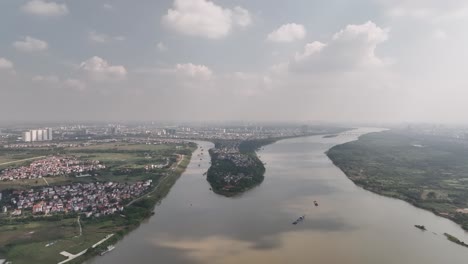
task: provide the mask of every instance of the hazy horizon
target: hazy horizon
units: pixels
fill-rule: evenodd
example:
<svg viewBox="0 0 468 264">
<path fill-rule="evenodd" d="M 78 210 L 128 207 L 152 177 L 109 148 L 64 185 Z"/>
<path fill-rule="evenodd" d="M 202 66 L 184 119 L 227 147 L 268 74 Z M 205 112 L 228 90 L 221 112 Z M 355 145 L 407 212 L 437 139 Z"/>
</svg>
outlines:
<svg viewBox="0 0 468 264">
<path fill-rule="evenodd" d="M 318 1 L 300 0 L 293 1 L 265 0 L 171 0 L 130 2 L 122 0 L 81 0 L 19 0 L 0 2 L 0 34 L 0 89 L 3 101 L 0 105 L 0 123 L 40 122 L 158 121 L 201 122 L 205 121 L 371 123 L 388 124 L 408 122 L 467 124 L 466 113 L 468 53 L 463 52 L 468 43 L 464 25 L 468 22 L 468 2 L 460 0 L 442 2 L 434 0 L 395 0 Z"/>
</svg>

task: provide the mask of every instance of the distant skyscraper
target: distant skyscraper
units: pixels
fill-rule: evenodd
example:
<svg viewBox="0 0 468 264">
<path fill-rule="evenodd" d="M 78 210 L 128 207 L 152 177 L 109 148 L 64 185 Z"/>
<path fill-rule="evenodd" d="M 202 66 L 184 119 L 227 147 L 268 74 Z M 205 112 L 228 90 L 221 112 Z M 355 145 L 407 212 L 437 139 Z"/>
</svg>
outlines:
<svg viewBox="0 0 468 264">
<path fill-rule="evenodd" d="M 31 135 L 31 141 L 37 141 L 37 130 L 32 130 L 30 131 Z"/>
<path fill-rule="evenodd" d="M 42 132 L 42 140 L 44 141 L 48 141 L 48 133 L 47 129 L 43 129 Z"/>
<path fill-rule="evenodd" d="M 52 128 L 47 128 L 48 136 L 48 140 L 53 140 L 53 132 Z"/>
<path fill-rule="evenodd" d="M 43 130 L 39 129 L 41 130 L 36 130 L 37 132 L 36 140 L 39 141 L 43 141 Z"/>
<path fill-rule="evenodd" d="M 51 128 L 48 128 L 44 129 L 36 129 L 28 131 L 23 132 L 23 141 L 26 142 L 46 141 L 48 141 L 52 140 L 52 136 L 53 132 Z"/>
<path fill-rule="evenodd" d="M 31 132 L 32 131 L 25 131 L 27 132 L 23 132 L 23 141 L 26 142 L 30 142 L 32 141 Z"/>
</svg>

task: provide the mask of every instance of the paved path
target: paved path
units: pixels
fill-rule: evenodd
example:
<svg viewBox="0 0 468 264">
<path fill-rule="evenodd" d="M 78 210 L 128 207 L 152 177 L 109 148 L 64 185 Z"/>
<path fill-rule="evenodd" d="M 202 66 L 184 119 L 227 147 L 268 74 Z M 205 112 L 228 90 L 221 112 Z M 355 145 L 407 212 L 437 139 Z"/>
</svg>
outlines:
<svg viewBox="0 0 468 264">
<path fill-rule="evenodd" d="M 46 157 L 47 156 L 39 156 L 37 157 L 36 157 L 25 159 L 12 161 L 3 163 L 0 163 L 0 166 L 4 165 L 8 165 L 9 164 L 21 162 L 31 160 L 38 159 Z"/>
<path fill-rule="evenodd" d="M 59 264 L 67 263 L 68 262 L 86 253 L 88 249 L 88 248 L 76 254 L 72 254 L 66 251 L 64 251 L 60 252 L 61 255 L 67 257 L 67 259 L 58 263 Z M 103 239 L 93 245 L 92 248 L 94 248 L 101 244 L 113 236 L 115 234 L 111 234 L 109 235 L 108 235 Z"/>
<path fill-rule="evenodd" d="M 77 220 L 79 227 L 80 234 L 78 235 L 81 236 L 82 234 L 82 228 L 80 220 L 80 216 L 78 216 Z"/>
</svg>

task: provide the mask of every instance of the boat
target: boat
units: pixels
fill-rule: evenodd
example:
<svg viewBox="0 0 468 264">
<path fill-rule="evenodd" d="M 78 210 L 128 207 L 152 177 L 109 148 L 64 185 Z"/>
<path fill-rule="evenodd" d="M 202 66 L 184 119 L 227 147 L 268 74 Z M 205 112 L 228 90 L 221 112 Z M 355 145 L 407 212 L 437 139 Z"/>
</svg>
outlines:
<svg viewBox="0 0 468 264">
<path fill-rule="evenodd" d="M 427 230 L 425 226 L 423 225 L 415 225 L 415 227 L 423 231 L 426 231 Z"/>
<path fill-rule="evenodd" d="M 294 225 L 296 225 L 301 222 L 305 219 L 305 215 L 301 215 L 303 216 L 300 216 L 297 220 L 292 223 Z"/>
<path fill-rule="evenodd" d="M 314 205 L 317 206 L 318 206 L 318 205 L 317 201 L 314 201 Z"/>
<path fill-rule="evenodd" d="M 100 255 L 102 256 L 107 253 L 115 249 L 115 246 L 111 245 L 110 244 L 107 248 L 107 250 L 101 252 Z"/>
</svg>

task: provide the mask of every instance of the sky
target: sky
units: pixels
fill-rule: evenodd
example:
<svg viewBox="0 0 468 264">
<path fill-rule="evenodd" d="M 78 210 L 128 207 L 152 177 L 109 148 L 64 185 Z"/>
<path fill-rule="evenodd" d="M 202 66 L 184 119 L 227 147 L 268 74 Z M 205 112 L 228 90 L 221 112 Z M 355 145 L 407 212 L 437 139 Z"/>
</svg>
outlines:
<svg viewBox="0 0 468 264">
<path fill-rule="evenodd" d="M 330 0 L 326 1 L 304 0 L 130 0 L 1 0 L 0 7 L 0 121 L 145 121 L 172 120 L 179 121 L 317 121 L 340 122 L 411 122 L 468 123 L 468 33 L 468 2 L 464 0 Z"/>
</svg>

